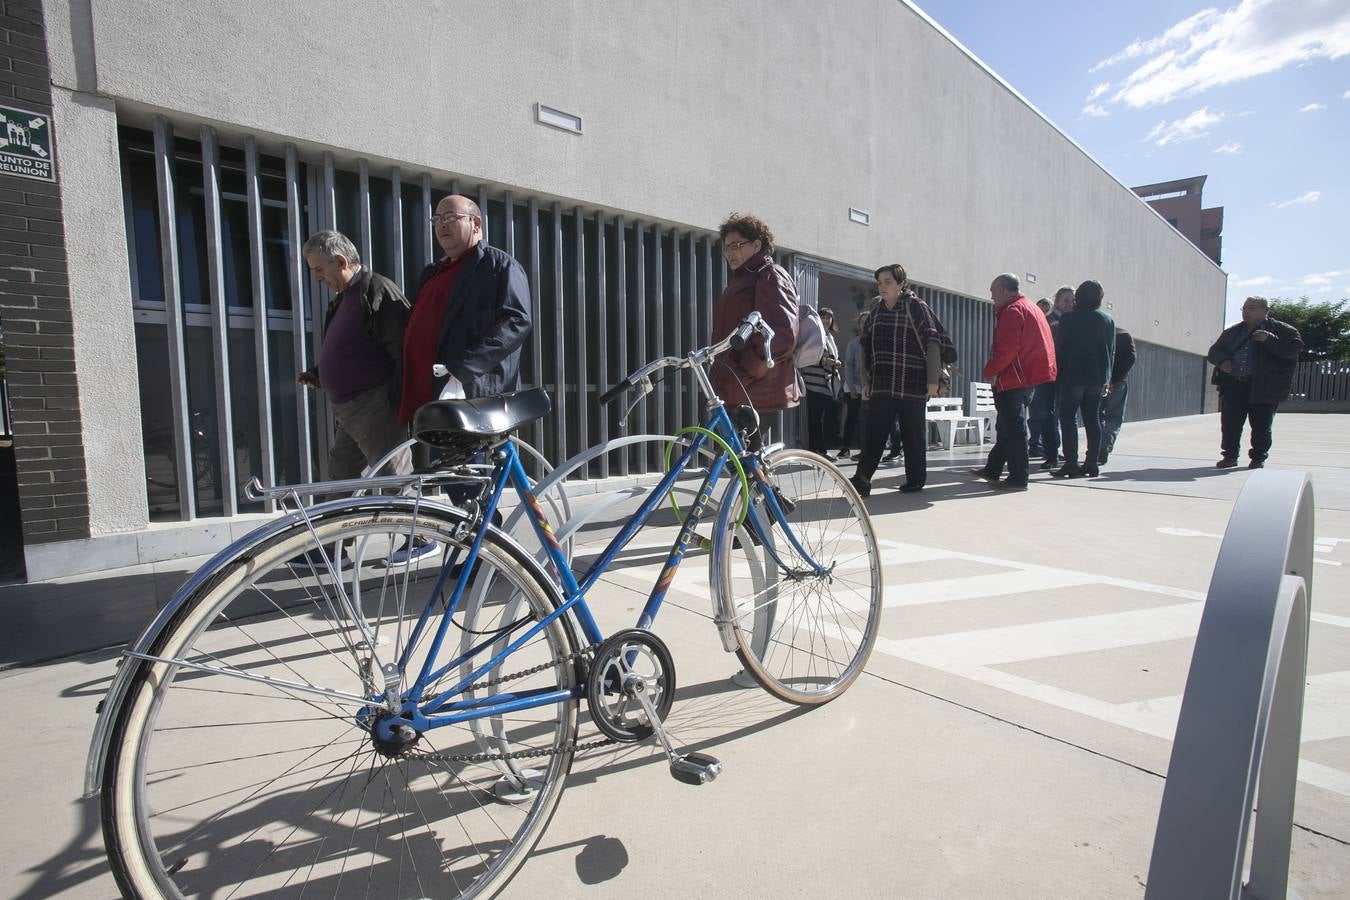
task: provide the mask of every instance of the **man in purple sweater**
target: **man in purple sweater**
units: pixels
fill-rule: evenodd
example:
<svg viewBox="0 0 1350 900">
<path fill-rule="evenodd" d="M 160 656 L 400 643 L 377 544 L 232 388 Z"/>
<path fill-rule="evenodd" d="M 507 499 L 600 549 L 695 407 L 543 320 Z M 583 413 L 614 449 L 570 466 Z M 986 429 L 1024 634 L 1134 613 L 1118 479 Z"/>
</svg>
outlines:
<svg viewBox="0 0 1350 900">
<path fill-rule="evenodd" d="M 316 365 L 297 376 L 298 384 L 323 390 L 332 407 L 337 428 L 328 456 L 328 479 L 354 479 L 407 439 L 407 430 L 398 417 L 404 333 L 410 313 L 410 303 L 392 281 L 363 267 L 357 250 L 349 238 L 337 231 L 325 230 L 312 235 L 303 246 L 303 256 L 316 279 L 335 292 L 325 317 L 322 345 Z M 405 450 L 387 467 L 390 473 L 402 474 L 412 471 L 411 454 Z"/>
</svg>

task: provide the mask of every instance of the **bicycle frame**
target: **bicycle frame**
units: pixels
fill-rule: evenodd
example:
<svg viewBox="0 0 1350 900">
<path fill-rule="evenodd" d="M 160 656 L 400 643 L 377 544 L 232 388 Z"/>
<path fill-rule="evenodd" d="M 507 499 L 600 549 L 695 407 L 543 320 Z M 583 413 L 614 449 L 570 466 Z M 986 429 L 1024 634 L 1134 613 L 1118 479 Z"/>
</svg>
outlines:
<svg viewBox="0 0 1350 900">
<path fill-rule="evenodd" d="M 694 458 L 712 441 L 706 432 L 698 432 L 669 471 L 579 580 L 571 569 L 527 477 L 514 444 L 507 442 L 495 451 L 495 467 L 481 521 L 490 521 L 509 483 L 528 509 L 533 527 L 563 587 L 564 602 L 460 680 L 424 703 L 424 691 L 502 637 L 493 634 L 443 665 L 435 667 L 451 621 L 472 576 L 487 528 L 479 527 L 469 548 L 418 677 L 406 694 L 402 715 L 420 730 L 462 723 L 470 720 L 552 704 L 584 694 L 584 685 L 569 690 L 543 688 L 479 698 L 453 699 L 562 616 L 572 613 L 589 645 L 604 639 L 584 597 L 621 551 L 644 526 Z M 637 627 L 650 629 L 707 509 L 709 501 L 730 460 L 723 449 L 713 459 L 638 620 Z M 774 491 L 770 490 L 756 455 L 747 453 L 723 404 L 711 403 L 704 428 L 724 439 L 756 482 L 770 518 L 780 524 L 797 552 L 817 574 L 823 568 L 807 554 L 787 522 Z M 460 556 L 454 552 L 445 559 L 426 606 L 412 630 L 399 665 L 405 669 Z M 779 566 L 787 569 L 768 540 L 768 530 L 747 496 L 749 522 Z"/>
</svg>

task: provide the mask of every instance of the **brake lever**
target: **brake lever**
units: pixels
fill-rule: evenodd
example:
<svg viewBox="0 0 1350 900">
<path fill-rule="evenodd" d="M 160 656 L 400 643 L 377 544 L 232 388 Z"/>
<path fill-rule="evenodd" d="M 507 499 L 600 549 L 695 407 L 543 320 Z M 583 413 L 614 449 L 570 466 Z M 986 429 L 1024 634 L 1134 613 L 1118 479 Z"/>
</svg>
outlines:
<svg viewBox="0 0 1350 900">
<path fill-rule="evenodd" d="M 623 412 L 619 419 L 619 423 L 620 427 L 624 427 L 630 414 L 644 398 L 654 390 L 653 385 L 649 376 L 644 376 L 634 387 L 637 392 L 636 396 Z"/>
<path fill-rule="evenodd" d="M 762 349 L 766 364 L 766 368 L 773 368 L 775 364 L 773 358 L 771 347 L 772 341 L 775 335 L 775 331 L 762 317 L 756 327 L 760 332 L 764 339 L 763 347 Z"/>
</svg>

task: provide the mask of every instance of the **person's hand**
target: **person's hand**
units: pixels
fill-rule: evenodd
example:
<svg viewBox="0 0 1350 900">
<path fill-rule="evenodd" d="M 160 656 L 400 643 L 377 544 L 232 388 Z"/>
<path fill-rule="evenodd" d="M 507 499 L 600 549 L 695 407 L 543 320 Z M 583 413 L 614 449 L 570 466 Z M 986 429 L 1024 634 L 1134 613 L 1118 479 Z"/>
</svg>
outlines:
<svg viewBox="0 0 1350 900">
<path fill-rule="evenodd" d="M 870 387 L 865 385 L 862 389 L 861 394 L 861 398 L 864 402 L 870 399 Z"/>
<path fill-rule="evenodd" d="M 854 399 L 860 399 L 860 391 L 850 390 L 850 397 Z"/>
<path fill-rule="evenodd" d="M 1231 360 L 1226 360 L 1218 365 L 1219 370 L 1225 373 L 1231 373 L 1233 369 L 1233 364 Z"/>
<path fill-rule="evenodd" d="M 938 396 L 939 392 L 939 384 L 927 384 L 927 396 L 930 398 L 934 398 Z"/>
<path fill-rule="evenodd" d="M 296 380 L 299 385 L 317 389 L 321 386 L 317 375 L 314 371 L 302 371 L 298 376 Z"/>
<path fill-rule="evenodd" d="M 1263 342 L 1270 337 L 1270 333 L 1264 330 L 1258 329 L 1252 333 L 1252 338 L 1259 343 L 1259 342 Z"/>
</svg>

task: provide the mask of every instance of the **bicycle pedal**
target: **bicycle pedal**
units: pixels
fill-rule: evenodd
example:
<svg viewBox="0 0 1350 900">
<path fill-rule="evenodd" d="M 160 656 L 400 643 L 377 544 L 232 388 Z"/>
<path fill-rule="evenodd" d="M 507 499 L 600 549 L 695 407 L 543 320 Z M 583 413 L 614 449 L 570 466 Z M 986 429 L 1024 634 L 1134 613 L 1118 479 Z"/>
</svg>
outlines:
<svg viewBox="0 0 1350 900">
<path fill-rule="evenodd" d="M 722 765 L 720 761 L 709 755 L 695 752 L 676 755 L 671 761 L 670 768 L 672 777 L 681 782 L 693 785 L 701 785 L 714 780 L 721 771 Z"/>
</svg>

